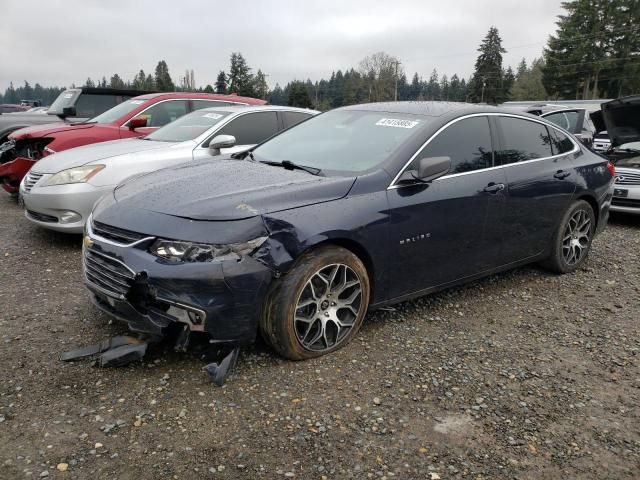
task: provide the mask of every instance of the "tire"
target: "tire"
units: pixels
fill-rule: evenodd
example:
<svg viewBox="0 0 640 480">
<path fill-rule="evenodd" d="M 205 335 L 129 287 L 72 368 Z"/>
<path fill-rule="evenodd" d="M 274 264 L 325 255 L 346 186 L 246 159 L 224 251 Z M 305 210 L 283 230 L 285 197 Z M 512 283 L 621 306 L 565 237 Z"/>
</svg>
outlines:
<svg viewBox="0 0 640 480">
<path fill-rule="evenodd" d="M 317 357 L 334 351 L 349 343 L 356 334 L 363 322 L 369 303 L 370 283 L 366 269 L 358 257 L 348 250 L 337 246 L 324 246 L 303 255 L 286 275 L 275 281 L 267 296 L 260 325 L 260 333 L 267 343 L 282 356 L 292 360 L 302 360 Z"/>
<path fill-rule="evenodd" d="M 554 272 L 562 274 L 573 272 L 579 268 L 586 262 L 594 235 L 596 225 L 594 212 L 590 204 L 583 200 L 578 200 L 572 204 L 563 217 L 552 238 L 551 253 L 549 257 L 540 264 L 546 268 Z"/>
</svg>

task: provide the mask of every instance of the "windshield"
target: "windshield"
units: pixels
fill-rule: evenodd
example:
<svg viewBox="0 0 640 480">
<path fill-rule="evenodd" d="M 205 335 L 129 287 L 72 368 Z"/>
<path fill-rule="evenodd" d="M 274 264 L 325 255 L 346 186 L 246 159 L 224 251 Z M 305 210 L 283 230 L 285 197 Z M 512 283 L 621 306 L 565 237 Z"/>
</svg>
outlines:
<svg viewBox="0 0 640 480">
<path fill-rule="evenodd" d="M 208 109 L 206 110 L 199 110 L 183 116 L 152 133 L 145 138 L 156 141 L 173 142 L 180 142 L 195 139 L 215 125 L 221 122 L 222 119 L 229 115 L 229 112 L 217 111 Z"/>
<path fill-rule="evenodd" d="M 621 150 L 631 150 L 640 151 L 640 142 L 631 142 L 620 145 L 619 147 L 615 147 Z"/>
<path fill-rule="evenodd" d="M 73 106 L 76 99 L 81 92 L 81 89 L 70 89 L 62 92 L 56 99 L 49 108 L 48 113 L 54 115 L 62 115 L 65 107 Z"/>
<path fill-rule="evenodd" d="M 125 101 L 89 120 L 89 122 L 103 124 L 112 123 L 118 119 L 134 110 L 144 104 L 148 100 L 135 99 Z"/>
<path fill-rule="evenodd" d="M 337 110 L 314 117 L 279 135 L 252 151 L 257 160 L 268 162 L 280 162 L 287 160 L 299 165 L 321 169 L 324 172 L 328 171 L 357 173 L 369 170 L 381 164 L 406 140 L 430 121 L 429 117 L 407 114 L 383 112 L 346 110 Z"/>
</svg>

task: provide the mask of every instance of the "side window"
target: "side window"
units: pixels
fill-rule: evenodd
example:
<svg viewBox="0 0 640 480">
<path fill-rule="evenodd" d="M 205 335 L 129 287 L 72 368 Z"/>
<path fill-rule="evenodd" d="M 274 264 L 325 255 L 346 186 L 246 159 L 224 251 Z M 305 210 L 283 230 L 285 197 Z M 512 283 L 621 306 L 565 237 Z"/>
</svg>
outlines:
<svg viewBox="0 0 640 480">
<path fill-rule="evenodd" d="M 486 116 L 468 118 L 454 123 L 441 132 L 418 154 L 410 169 L 417 169 L 417 163 L 421 158 L 447 156 L 451 158 L 451 168 L 450 173 L 459 173 L 491 167 L 493 155 L 489 122 Z"/>
<path fill-rule="evenodd" d="M 545 115 L 543 118 L 561 127 L 570 132 L 575 133 L 581 133 L 577 131 L 577 126 L 579 117 L 579 113 L 575 111 L 566 111 Z"/>
<path fill-rule="evenodd" d="M 293 126 L 311 117 L 311 115 L 309 114 L 298 112 L 288 112 L 284 111 L 286 112 L 282 112 L 284 121 L 284 127 L 285 129 Z"/>
<path fill-rule="evenodd" d="M 498 117 L 498 120 L 502 134 L 503 145 L 502 150 L 498 152 L 498 161 L 500 165 L 504 165 L 533 159 L 549 157 L 553 155 L 551 144 L 551 140 L 546 126 L 540 123 L 523 119 L 511 117 Z"/>
<path fill-rule="evenodd" d="M 276 112 L 258 112 L 243 115 L 233 120 L 214 135 L 233 135 L 236 139 L 236 145 L 248 145 L 260 143 L 278 132 L 278 125 Z"/>
<path fill-rule="evenodd" d="M 76 116 L 82 118 L 87 117 L 92 118 L 110 109 L 119 103 L 119 98 L 113 95 L 100 95 L 81 93 L 75 105 L 76 111 Z"/>
<path fill-rule="evenodd" d="M 173 121 L 187 113 L 187 100 L 171 100 L 159 103 L 142 112 L 141 115 L 147 118 L 147 127 L 161 127 Z"/>
<path fill-rule="evenodd" d="M 569 151 L 573 150 L 574 146 L 573 142 L 564 134 L 560 132 L 553 128 L 549 129 L 551 136 L 551 141 L 553 149 L 553 154 L 557 155 L 569 152 Z"/>
<path fill-rule="evenodd" d="M 211 100 L 192 100 L 193 110 L 197 110 L 205 108 L 217 107 L 226 106 L 236 105 L 230 102 Z"/>
</svg>

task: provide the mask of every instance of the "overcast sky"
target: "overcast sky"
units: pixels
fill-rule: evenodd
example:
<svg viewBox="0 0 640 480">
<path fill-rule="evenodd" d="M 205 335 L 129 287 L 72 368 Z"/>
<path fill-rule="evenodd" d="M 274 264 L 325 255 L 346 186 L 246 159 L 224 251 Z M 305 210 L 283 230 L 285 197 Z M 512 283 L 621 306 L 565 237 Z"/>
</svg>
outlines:
<svg viewBox="0 0 640 480">
<path fill-rule="evenodd" d="M 149 74 L 160 59 L 166 60 L 175 82 L 188 69 L 194 69 L 197 86 L 213 84 L 219 69 L 228 70 L 230 52 L 242 52 L 255 73 L 259 67 L 267 74 L 270 87 L 278 82 L 282 85 L 293 79 L 326 79 L 333 70 L 355 67 L 364 56 L 381 50 L 399 58 L 410 78 L 414 71 L 427 78 L 434 67 L 442 74 L 468 76 L 472 73 L 478 46 L 490 26 L 498 27 L 506 50 L 505 65 L 516 66 L 520 59 L 540 56 L 549 34 L 554 33 L 556 17 L 561 12 L 560 0 L 537 0 L 533 2 L 518 0 L 255 0 L 251 1 L 159 0 L 2 0 L 2 26 L 0 30 L 0 89 L 4 90 L 11 81 L 19 85 L 25 80 L 45 86 L 83 84 L 88 76 L 96 80 L 117 73 L 126 80 L 132 78 L 141 67 Z"/>
</svg>

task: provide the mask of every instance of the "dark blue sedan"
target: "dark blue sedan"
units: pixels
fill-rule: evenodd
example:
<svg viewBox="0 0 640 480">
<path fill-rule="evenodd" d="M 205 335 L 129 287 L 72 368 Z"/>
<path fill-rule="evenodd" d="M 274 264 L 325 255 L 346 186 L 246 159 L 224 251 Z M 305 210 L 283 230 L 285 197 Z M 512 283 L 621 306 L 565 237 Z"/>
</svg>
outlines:
<svg viewBox="0 0 640 480">
<path fill-rule="evenodd" d="M 291 359 L 304 359 L 331 352 L 352 340 L 368 311 L 528 263 L 539 262 L 555 272 L 568 273 L 584 265 L 594 236 L 606 225 L 615 170 L 607 160 L 589 151 L 569 133 L 544 119 L 503 109 L 457 103 L 411 102 L 358 105 L 334 110 L 305 121 L 236 158 L 207 159 L 152 173 L 123 184 L 97 204 L 87 227 L 83 253 L 85 281 L 97 306 L 126 322 L 134 332 L 164 336 L 177 325 L 189 334 L 202 331 L 215 344 L 238 345 L 253 341 L 258 331 L 281 355 Z"/>
</svg>

